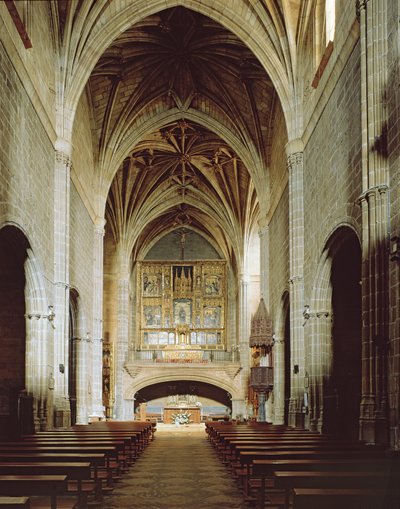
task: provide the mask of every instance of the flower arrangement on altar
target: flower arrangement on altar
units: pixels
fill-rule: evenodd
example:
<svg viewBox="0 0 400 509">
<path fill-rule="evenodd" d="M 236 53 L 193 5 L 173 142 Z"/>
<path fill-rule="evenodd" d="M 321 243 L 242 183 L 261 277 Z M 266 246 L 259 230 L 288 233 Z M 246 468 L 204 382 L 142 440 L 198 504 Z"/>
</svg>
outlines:
<svg viewBox="0 0 400 509">
<path fill-rule="evenodd" d="M 171 419 L 172 417 L 172 422 L 177 425 L 189 424 L 191 422 L 190 420 L 191 414 L 186 412 L 181 412 L 183 413 L 172 414 Z"/>
</svg>

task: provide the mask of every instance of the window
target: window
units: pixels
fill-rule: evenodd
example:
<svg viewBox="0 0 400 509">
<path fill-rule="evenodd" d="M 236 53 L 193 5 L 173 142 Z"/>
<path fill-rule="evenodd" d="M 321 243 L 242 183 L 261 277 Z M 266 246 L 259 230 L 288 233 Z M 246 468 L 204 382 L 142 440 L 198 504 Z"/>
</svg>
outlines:
<svg viewBox="0 0 400 509">
<path fill-rule="evenodd" d="M 335 0 L 325 0 L 325 31 L 326 47 L 329 43 L 329 42 L 334 40 L 335 30 Z"/>
<path fill-rule="evenodd" d="M 335 33 L 335 6 L 336 0 L 317 0 L 314 18 L 314 44 L 315 60 L 317 69 L 312 84 L 313 89 L 317 87 L 333 50 L 333 44 Z"/>
</svg>

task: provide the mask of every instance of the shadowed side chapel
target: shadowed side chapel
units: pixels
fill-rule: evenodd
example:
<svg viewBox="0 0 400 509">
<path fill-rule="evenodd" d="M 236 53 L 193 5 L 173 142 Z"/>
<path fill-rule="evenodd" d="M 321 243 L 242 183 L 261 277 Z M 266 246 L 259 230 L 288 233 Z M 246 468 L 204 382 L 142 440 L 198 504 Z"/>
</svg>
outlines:
<svg viewBox="0 0 400 509">
<path fill-rule="evenodd" d="M 236 444 L 226 457 L 219 436 L 222 423 L 239 434 L 248 429 L 252 441 L 258 431 L 292 433 L 358 444 L 396 458 L 400 445 L 400 290 L 399 273 L 400 251 L 399 27 L 400 5 L 397 0 L 82 0 L 6 0 L 0 3 L 0 392 L 0 457 L 25 436 L 48 438 L 43 433 L 91 430 L 145 433 L 157 427 L 154 440 L 142 438 L 125 485 L 114 486 L 106 503 L 91 493 L 103 507 L 145 507 L 149 489 L 145 472 L 160 480 L 160 489 L 169 482 L 162 473 L 172 448 L 190 463 L 190 447 L 197 453 L 198 508 L 289 505 L 261 495 L 263 471 L 254 483 Z M 175 480 L 182 496 L 174 499 L 167 487 L 156 507 L 178 509 L 196 494 L 184 490 L 186 466 Z M 313 509 L 311 498 L 303 502 L 291 487 L 290 508 Z M 248 445 L 257 454 L 266 445 L 253 443 Z M 209 468 L 216 472 L 215 482 L 206 481 Z"/>
</svg>

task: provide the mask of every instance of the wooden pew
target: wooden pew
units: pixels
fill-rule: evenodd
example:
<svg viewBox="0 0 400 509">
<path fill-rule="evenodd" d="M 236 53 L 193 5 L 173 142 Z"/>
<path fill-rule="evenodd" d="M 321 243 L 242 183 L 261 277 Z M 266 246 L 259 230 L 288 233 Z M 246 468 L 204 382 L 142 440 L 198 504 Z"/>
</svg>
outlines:
<svg viewBox="0 0 400 509">
<path fill-rule="evenodd" d="M 397 475 L 379 471 L 344 471 L 340 470 L 320 471 L 278 471 L 274 472 L 274 487 L 285 491 L 285 509 L 289 509 L 290 503 L 290 496 L 294 488 L 318 488 L 350 489 L 355 488 L 359 489 L 364 488 L 375 488 L 383 489 L 394 488 L 396 484 L 399 485 L 400 479 L 399 472 Z"/>
<path fill-rule="evenodd" d="M 0 496 L 0 508 L 3 509 L 31 509 L 30 502 L 30 498 L 28 497 L 12 497 Z"/>
<path fill-rule="evenodd" d="M 315 437 L 293 439 L 293 438 L 284 437 L 277 439 L 273 438 L 261 440 L 242 439 L 226 441 L 224 449 L 221 450 L 222 460 L 226 463 L 235 461 L 240 451 L 251 450 L 263 451 L 276 450 L 301 450 L 313 449 L 317 448 L 321 450 L 338 449 L 343 449 L 348 448 L 354 450 L 358 449 L 363 450 L 367 447 L 363 444 L 350 441 L 332 440 L 326 440 Z"/>
<path fill-rule="evenodd" d="M 21 439 L 25 442 L 49 442 L 61 440 L 97 442 L 96 443 L 111 441 L 124 441 L 125 445 L 133 458 L 137 457 L 144 447 L 140 432 L 97 432 L 62 430 L 64 431 L 50 432 L 43 432 L 33 435 L 24 435 Z"/>
<path fill-rule="evenodd" d="M 76 483 L 76 489 L 80 507 L 87 507 L 86 488 L 87 480 L 82 488 L 83 477 L 89 477 L 92 469 L 96 488 L 95 493 L 95 500 L 102 501 L 101 467 L 107 470 L 107 482 L 111 479 L 114 462 L 123 471 L 128 465 L 132 463 L 149 442 L 154 438 L 155 427 L 148 423 L 114 422 L 110 423 L 94 423 L 90 425 L 80 426 L 75 429 L 45 432 L 23 437 L 23 441 L 14 443 L 10 442 L 0 444 L 0 473 L 8 474 L 12 473 L 20 479 L 28 472 L 44 476 L 50 473 L 68 475 L 70 488 L 72 483 Z M 75 471 L 73 475 L 73 464 L 78 460 L 89 461 L 85 476 L 79 476 Z M 38 501 L 36 497 L 31 505 L 34 509 L 37 505 Z"/>
<path fill-rule="evenodd" d="M 253 462 L 260 459 L 269 460 L 282 460 L 307 459 L 311 460 L 322 459 L 342 459 L 346 458 L 353 459 L 376 459 L 382 456 L 382 452 L 362 449 L 341 449 L 327 450 L 315 448 L 312 450 L 298 450 L 294 448 L 293 450 L 278 450 L 280 449 L 266 451 L 248 450 L 238 451 L 240 464 L 240 469 L 242 476 L 242 486 L 245 496 L 249 497 L 249 480 L 253 470 Z"/>
<path fill-rule="evenodd" d="M 67 493 L 67 475 L 0 475 L 0 495 L 13 496 L 23 495 L 32 496 L 42 496 L 50 499 L 50 504 L 47 506 L 53 509 L 57 509 L 59 506 L 57 502 L 58 497 Z M 77 500 L 72 498 L 68 501 L 65 497 L 63 500 L 63 507 L 75 508 L 77 504 Z M 34 507 L 32 499 L 31 501 L 31 507 Z"/>
<path fill-rule="evenodd" d="M 379 470 L 380 474 L 385 476 L 389 476 L 394 472 L 396 477 L 400 471 L 400 462 L 395 462 L 389 458 L 364 458 L 360 459 L 354 458 L 320 459 L 298 459 L 288 458 L 283 460 L 254 460 L 252 464 L 252 475 L 250 479 L 250 484 L 256 479 L 255 485 L 258 487 L 257 504 L 257 508 L 264 508 L 265 502 L 266 481 L 275 478 L 276 474 L 281 471 L 292 472 L 295 474 L 299 472 L 322 472 L 326 471 L 343 472 L 373 472 Z"/>
<path fill-rule="evenodd" d="M 295 488 L 293 491 L 293 509 L 356 509 L 399 509 L 399 502 L 396 493 L 391 493 L 384 489 L 358 489 L 354 488 L 350 489 L 325 489 Z"/>
<path fill-rule="evenodd" d="M 66 475 L 68 482 L 68 492 L 71 492 L 70 485 L 72 481 L 76 483 L 77 490 L 78 506 L 81 508 L 87 507 L 87 494 L 94 492 L 95 484 L 93 480 L 93 488 L 89 490 L 82 488 L 83 481 L 90 482 L 91 476 L 90 462 L 68 462 L 70 463 L 54 462 L 0 462 L 0 475 L 25 475 L 29 474 L 36 475 Z"/>
<path fill-rule="evenodd" d="M 114 459 L 118 464 L 117 468 L 124 468 L 133 461 L 133 455 L 130 446 L 129 439 L 125 440 L 102 439 L 94 440 L 65 439 L 59 436 L 56 440 L 45 440 L 41 438 L 25 440 L 18 442 L 0 442 L 0 451 L 7 451 L 9 446 L 16 449 L 31 450 L 37 448 L 46 452 L 52 452 L 57 450 L 71 452 L 75 449 L 84 452 L 104 452 L 110 463 Z"/>
<path fill-rule="evenodd" d="M 54 453 L 34 452 L 29 453 L 21 451 L 21 452 L 15 450 L 5 453 L 0 452 L 0 464 L 6 462 L 27 462 L 31 463 L 50 462 L 56 462 L 67 463 L 76 462 L 77 459 L 89 462 L 93 471 L 93 476 L 95 484 L 95 497 L 97 501 L 102 501 L 102 484 L 101 479 L 98 474 L 99 468 L 105 467 L 106 463 L 105 454 L 87 453 L 80 453 L 78 457 L 76 453 Z"/>
</svg>

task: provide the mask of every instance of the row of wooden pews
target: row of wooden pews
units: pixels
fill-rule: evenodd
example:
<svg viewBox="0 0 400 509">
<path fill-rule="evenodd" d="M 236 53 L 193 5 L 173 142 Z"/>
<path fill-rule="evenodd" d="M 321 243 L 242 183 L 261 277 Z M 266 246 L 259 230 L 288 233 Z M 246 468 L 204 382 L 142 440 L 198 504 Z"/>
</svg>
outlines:
<svg viewBox="0 0 400 509">
<path fill-rule="evenodd" d="M 252 423 L 244 424 L 217 422 L 209 422 L 205 424 L 208 437 L 218 455 L 235 478 L 246 499 L 260 509 L 267 507 L 279 509 L 377 509 L 400 509 L 400 460 L 394 453 L 377 446 L 370 446 L 358 441 L 345 440 L 304 430 L 262 423 Z"/>
<path fill-rule="evenodd" d="M 105 494 L 112 492 L 114 484 L 129 468 L 154 438 L 155 428 L 154 423 L 133 421 L 101 421 L 85 425 L 76 425 L 66 430 L 40 432 L 33 435 L 25 435 L 17 442 L 0 442 L 0 508 L 57 509 L 85 509 L 90 506 L 101 505 Z"/>
</svg>

